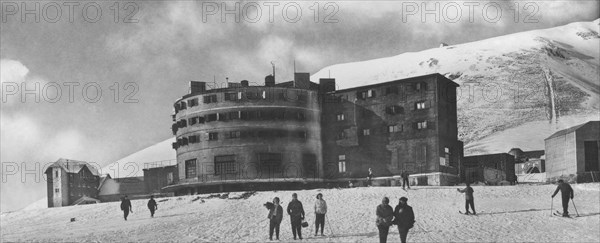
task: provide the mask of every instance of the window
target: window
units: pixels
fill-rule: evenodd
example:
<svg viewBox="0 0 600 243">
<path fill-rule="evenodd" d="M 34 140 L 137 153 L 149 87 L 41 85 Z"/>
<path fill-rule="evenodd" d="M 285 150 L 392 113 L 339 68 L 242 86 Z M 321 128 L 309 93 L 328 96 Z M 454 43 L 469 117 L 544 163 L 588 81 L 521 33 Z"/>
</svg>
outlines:
<svg viewBox="0 0 600 243">
<path fill-rule="evenodd" d="M 230 131 L 229 134 L 229 138 L 233 139 L 237 138 L 240 138 L 241 134 L 241 132 L 239 131 Z"/>
<path fill-rule="evenodd" d="M 363 129 L 363 136 L 369 136 L 370 134 L 370 129 Z"/>
<path fill-rule="evenodd" d="M 181 102 L 180 104 L 180 108 L 181 110 L 186 109 L 186 103 L 185 102 Z"/>
<path fill-rule="evenodd" d="M 188 137 L 189 143 L 195 143 L 199 142 L 199 140 L 198 136 L 194 135 Z"/>
<path fill-rule="evenodd" d="M 270 175 L 280 170 L 282 165 L 282 154 L 278 153 L 259 153 L 258 155 L 260 163 L 261 169 L 263 173 L 267 173 Z"/>
<path fill-rule="evenodd" d="M 414 87 L 414 90 L 418 91 L 427 90 L 427 83 L 423 82 L 418 82 L 420 83 L 415 83 L 413 87 Z"/>
<path fill-rule="evenodd" d="M 391 87 L 386 87 L 386 95 L 394 94 L 398 94 L 398 87 L 396 86 L 389 86 Z"/>
<path fill-rule="evenodd" d="M 216 132 L 210 132 L 209 135 L 209 141 L 211 141 L 218 140 L 218 133 Z"/>
<path fill-rule="evenodd" d="M 224 95 L 224 99 L 227 101 L 233 101 L 238 100 L 238 93 L 234 92 L 228 92 L 230 93 L 225 93 Z"/>
<path fill-rule="evenodd" d="M 198 105 L 198 99 L 196 98 L 192 99 L 191 99 L 187 101 L 189 103 L 187 103 L 189 107 L 193 107 Z"/>
<path fill-rule="evenodd" d="M 368 98 L 372 98 L 375 97 L 375 90 L 368 90 L 367 92 L 367 96 Z"/>
<path fill-rule="evenodd" d="M 215 95 L 207 95 L 205 96 L 204 97 L 204 103 L 208 104 L 209 103 L 216 103 L 217 101 L 217 96 Z"/>
<path fill-rule="evenodd" d="M 240 119 L 240 113 L 242 112 L 238 111 L 233 111 L 235 112 L 229 112 L 228 115 L 230 120 Z"/>
<path fill-rule="evenodd" d="M 307 95 L 305 94 L 299 93 L 297 96 L 297 98 L 299 102 L 303 102 L 303 103 L 307 101 Z"/>
<path fill-rule="evenodd" d="M 187 179 L 196 177 L 196 159 L 192 159 L 190 160 L 186 160 L 185 163 L 185 173 Z"/>
<path fill-rule="evenodd" d="M 214 159 L 215 175 L 233 174 L 236 172 L 235 163 L 235 155 L 223 155 L 219 156 L 215 156 Z"/>
<path fill-rule="evenodd" d="M 358 91 L 356 97 L 357 95 L 357 99 L 365 99 L 367 96 L 367 91 Z"/>
<path fill-rule="evenodd" d="M 206 121 L 205 117 L 201 116 L 197 117 L 198 119 L 198 123 L 203 123 L 201 124 L 205 123 L 205 119 Z"/>
<path fill-rule="evenodd" d="M 346 171 L 346 159 L 345 155 L 338 155 L 338 161 L 339 173 L 345 173 Z"/>
<path fill-rule="evenodd" d="M 285 118 L 285 110 L 281 109 L 277 109 L 272 112 L 273 119 L 278 120 L 284 120 Z"/>
<path fill-rule="evenodd" d="M 264 90 L 263 89 L 261 96 L 262 99 L 266 99 L 267 97 L 267 92 Z"/>
<path fill-rule="evenodd" d="M 55 171 L 55 178 L 58 178 L 59 176 L 58 171 Z"/>
<path fill-rule="evenodd" d="M 345 118 L 344 114 L 337 114 L 336 117 L 337 121 L 344 121 L 345 119 Z"/>
<path fill-rule="evenodd" d="M 415 103 L 415 108 L 418 110 L 422 109 L 426 109 L 426 102 L 424 101 L 419 102 Z"/>
<path fill-rule="evenodd" d="M 197 117 L 193 117 L 188 119 L 190 125 L 194 125 L 196 124 L 198 120 Z"/>
<path fill-rule="evenodd" d="M 184 119 L 183 119 L 179 121 L 178 124 L 179 128 L 187 127 L 187 121 Z"/>
<path fill-rule="evenodd" d="M 219 116 L 215 113 L 216 114 L 210 114 L 206 115 L 206 119 L 205 117 L 206 122 L 208 122 L 217 121 L 218 117 Z"/>
<path fill-rule="evenodd" d="M 338 133 L 337 138 L 339 140 L 348 138 L 347 137 L 347 135 L 345 131 L 342 131 Z"/>
<path fill-rule="evenodd" d="M 297 119 L 302 121 L 306 119 L 305 113 L 301 111 L 298 111 L 297 114 Z"/>
<path fill-rule="evenodd" d="M 416 162 L 420 163 L 424 163 L 427 159 L 427 148 L 425 144 L 418 146 L 415 147 L 416 157 Z"/>
<path fill-rule="evenodd" d="M 403 129 L 402 130 L 402 125 L 389 125 L 388 128 L 388 132 L 391 133 L 401 132 Z"/>
<path fill-rule="evenodd" d="M 427 129 L 427 121 L 420 121 L 422 122 L 417 122 L 417 129 L 420 130 Z"/>
<path fill-rule="evenodd" d="M 59 193 L 60 190 L 57 188 L 55 189 L 55 193 Z"/>
<path fill-rule="evenodd" d="M 403 112 L 403 108 L 400 106 L 395 105 L 391 106 L 387 106 L 386 109 L 386 113 L 392 115 L 398 114 L 402 114 Z"/>
<path fill-rule="evenodd" d="M 297 137 L 301 139 L 307 139 L 307 132 L 305 131 L 298 131 L 297 133 Z"/>
<path fill-rule="evenodd" d="M 169 184 L 173 183 L 173 172 L 169 172 L 167 175 L 167 184 Z"/>
<path fill-rule="evenodd" d="M 310 178 L 311 177 L 318 177 L 317 162 L 317 158 L 315 154 L 309 153 L 305 153 L 301 155 L 303 156 L 302 157 L 303 173 L 304 177 Z"/>
<path fill-rule="evenodd" d="M 229 113 L 217 113 L 218 117 L 218 121 L 226 121 L 228 120 L 227 118 L 227 114 Z"/>
</svg>

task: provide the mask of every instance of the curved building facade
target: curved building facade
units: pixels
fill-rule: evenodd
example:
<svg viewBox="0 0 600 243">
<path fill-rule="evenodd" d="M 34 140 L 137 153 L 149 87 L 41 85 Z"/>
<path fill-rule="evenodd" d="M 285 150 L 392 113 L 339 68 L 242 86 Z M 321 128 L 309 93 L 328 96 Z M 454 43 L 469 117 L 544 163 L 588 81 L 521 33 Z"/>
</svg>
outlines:
<svg viewBox="0 0 600 243">
<path fill-rule="evenodd" d="M 174 189 L 186 193 L 203 191 L 203 188 L 230 186 L 243 187 L 243 183 L 282 181 L 289 181 L 322 178 L 321 132 L 318 90 L 290 85 L 294 87 L 275 86 L 273 76 L 266 76 L 266 86 L 249 86 L 246 80 L 239 84 L 231 84 L 226 88 L 206 90 L 206 83 L 192 81 L 190 94 L 184 96 L 175 102 L 174 124 L 172 128 L 177 140 L 172 144 L 177 153 L 179 180 Z"/>
</svg>

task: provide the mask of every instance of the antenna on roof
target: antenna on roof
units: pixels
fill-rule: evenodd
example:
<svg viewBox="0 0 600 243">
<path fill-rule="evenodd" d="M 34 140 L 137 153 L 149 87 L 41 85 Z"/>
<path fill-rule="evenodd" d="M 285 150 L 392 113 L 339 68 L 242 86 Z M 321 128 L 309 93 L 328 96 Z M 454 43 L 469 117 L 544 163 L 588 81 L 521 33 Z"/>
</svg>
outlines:
<svg viewBox="0 0 600 243">
<path fill-rule="evenodd" d="M 228 86 L 228 82 L 229 78 L 227 76 L 226 78 L 226 83 Z"/>
<path fill-rule="evenodd" d="M 213 87 L 216 88 L 216 75 L 213 75 Z"/>
</svg>

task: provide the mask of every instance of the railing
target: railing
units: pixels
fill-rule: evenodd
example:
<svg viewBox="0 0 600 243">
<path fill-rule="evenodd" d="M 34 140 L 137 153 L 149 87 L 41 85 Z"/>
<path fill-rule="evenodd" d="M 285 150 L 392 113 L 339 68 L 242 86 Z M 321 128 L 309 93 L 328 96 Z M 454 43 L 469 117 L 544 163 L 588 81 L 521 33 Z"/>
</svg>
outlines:
<svg viewBox="0 0 600 243">
<path fill-rule="evenodd" d="M 144 163 L 144 169 L 148 169 L 162 167 L 168 166 L 175 165 L 177 164 L 177 160 L 173 159 L 174 160 L 167 160 L 148 162 Z"/>
</svg>

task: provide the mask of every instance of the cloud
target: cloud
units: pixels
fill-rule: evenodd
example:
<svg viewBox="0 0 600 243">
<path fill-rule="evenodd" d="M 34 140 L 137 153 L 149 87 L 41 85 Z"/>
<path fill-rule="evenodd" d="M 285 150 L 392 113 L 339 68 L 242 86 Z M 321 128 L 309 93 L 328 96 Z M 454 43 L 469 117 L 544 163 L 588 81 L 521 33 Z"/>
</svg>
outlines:
<svg viewBox="0 0 600 243">
<path fill-rule="evenodd" d="M 0 83 L 9 82 L 20 83 L 24 81 L 27 74 L 29 73 L 29 69 L 19 61 L 8 59 L 0 59 Z"/>
</svg>

